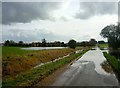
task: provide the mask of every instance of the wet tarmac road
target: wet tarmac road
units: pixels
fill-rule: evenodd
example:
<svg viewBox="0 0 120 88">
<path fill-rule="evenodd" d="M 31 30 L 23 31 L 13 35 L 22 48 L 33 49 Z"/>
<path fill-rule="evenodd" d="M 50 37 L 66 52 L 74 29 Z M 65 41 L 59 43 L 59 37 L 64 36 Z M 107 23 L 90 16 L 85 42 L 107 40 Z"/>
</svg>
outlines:
<svg viewBox="0 0 120 88">
<path fill-rule="evenodd" d="M 118 86 L 118 81 L 114 73 L 112 74 L 105 72 L 102 68 L 100 64 L 104 61 L 106 60 L 102 53 L 102 51 L 98 48 L 95 49 L 97 50 L 91 50 L 86 53 L 79 59 L 75 62 L 62 74 L 58 77 L 57 78 L 53 84 L 51 85 L 54 86 Z"/>
</svg>

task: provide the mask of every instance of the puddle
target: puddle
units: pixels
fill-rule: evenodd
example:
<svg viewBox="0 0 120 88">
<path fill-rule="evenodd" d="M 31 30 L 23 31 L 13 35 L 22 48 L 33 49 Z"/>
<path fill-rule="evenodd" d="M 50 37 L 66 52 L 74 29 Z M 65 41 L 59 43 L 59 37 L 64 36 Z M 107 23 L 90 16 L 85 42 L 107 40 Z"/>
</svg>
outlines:
<svg viewBox="0 0 120 88">
<path fill-rule="evenodd" d="M 78 61 L 78 63 L 85 64 L 87 64 L 93 61 Z"/>
<path fill-rule="evenodd" d="M 60 57 L 52 61 L 47 62 L 45 63 L 41 63 L 34 67 L 35 68 L 36 68 L 43 65 L 53 62 L 55 62 L 66 57 L 71 56 L 69 55 L 73 53 L 74 52 L 71 53 L 66 55 L 62 57 Z M 79 53 L 83 51 L 84 50 L 79 50 L 75 51 L 75 53 Z"/>
<path fill-rule="evenodd" d="M 59 60 L 69 56 L 70 54 L 67 55 L 62 57 L 60 57 L 52 61 L 47 62 L 45 63 L 41 63 L 34 67 L 35 68 L 36 68 L 43 65 L 50 63 L 55 62 Z"/>
<path fill-rule="evenodd" d="M 41 63 L 34 67 L 35 68 L 36 68 L 43 65 L 53 62 L 55 62 L 66 57 L 70 56 L 71 52 L 70 54 L 68 54 L 62 57 L 60 57 L 52 61 L 47 62 L 45 63 Z"/>
<path fill-rule="evenodd" d="M 94 62 L 95 66 L 95 69 L 97 73 L 105 75 L 110 75 L 110 73 L 108 73 L 102 68 L 101 63 L 103 63 L 106 59 L 103 55 L 102 51 L 98 48 L 95 49 L 97 50 L 90 50 L 87 52 L 79 59 L 78 60 L 77 62 L 84 64 L 85 62 L 85 64 L 89 62 Z"/>
<path fill-rule="evenodd" d="M 74 66 L 79 66 L 80 65 L 81 66 L 89 63 L 91 61 L 76 61 L 76 62 L 71 65 L 71 66 L 76 67 Z"/>
<path fill-rule="evenodd" d="M 75 53 L 79 53 L 83 51 L 83 49 L 75 51 Z"/>
</svg>

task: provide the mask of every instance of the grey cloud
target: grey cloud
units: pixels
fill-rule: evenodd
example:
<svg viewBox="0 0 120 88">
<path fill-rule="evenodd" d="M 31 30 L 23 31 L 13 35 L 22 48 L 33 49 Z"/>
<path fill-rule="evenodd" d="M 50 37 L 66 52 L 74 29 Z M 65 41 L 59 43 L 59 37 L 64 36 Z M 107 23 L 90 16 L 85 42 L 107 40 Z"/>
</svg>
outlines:
<svg viewBox="0 0 120 88">
<path fill-rule="evenodd" d="M 120 1 L 118 4 L 118 22 L 120 22 Z"/>
<path fill-rule="evenodd" d="M 0 2 L 0 25 L 2 22 L 2 2 Z"/>
<path fill-rule="evenodd" d="M 18 23 L 25 23 L 29 22 L 33 20 L 39 19 L 43 20 L 48 19 L 54 19 L 50 14 L 51 12 L 59 8 L 61 4 L 59 1 L 59 3 L 57 2 L 3 2 L 2 5 L 2 22 L 3 24 Z"/>
<path fill-rule="evenodd" d="M 79 11 L 75 16 L 77 18 L 83 19 L 87 19 L 95 15 L 99 15 L 112 14 L 117 14 L 118 9 L 117 11 L 118 6 L 116 5 L 119 3 L 115 2 L 80 2 L 80 10 L 81 10 L 83 11 Z"/>
<path fill-rule="evenodd" d="M 13 40 L 17 42 L 21 40 L 26 42 L 39 41 L 40 41 L 44 38 L 49 41 L 55 41 L 56 40 L 65 41 L 69 39 L 67 36 L 64 36 L 56 35 L 53 33 L 44 29 L 33 29 L 35 30 L 31 29 L 32 30 L 28 29 L 11 29 L 7 30 L 3 30 L 2 37 L 2 41 L 4 42 L 6 40 Z"/>
<path fill-rule="evenodd" d="M 69 21 L 69 19 L 63 16 L 59 19 L 65 21 Z"/>
</svg>

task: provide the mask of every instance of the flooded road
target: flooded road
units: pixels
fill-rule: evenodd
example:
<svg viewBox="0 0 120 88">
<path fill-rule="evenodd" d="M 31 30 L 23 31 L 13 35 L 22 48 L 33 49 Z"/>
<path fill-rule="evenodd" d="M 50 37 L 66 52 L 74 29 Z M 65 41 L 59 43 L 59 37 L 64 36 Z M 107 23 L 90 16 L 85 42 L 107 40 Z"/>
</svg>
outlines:
<svg viewBox="0 0 120 88">
<path fill-rule="evenodd" d="M 86 53 L 79 59 L 75 62 L 62 74 L 58 77 L 52 85 L 53 86 L 118 86 L 118 81 L 114 73 L 108 73 L 103 70 L 100 64 L 106 60 L 106 59 L 103 55 L 102 51 L 98 48 L 95 49 L 97 50 L 90 50 Z"/>
</svg>

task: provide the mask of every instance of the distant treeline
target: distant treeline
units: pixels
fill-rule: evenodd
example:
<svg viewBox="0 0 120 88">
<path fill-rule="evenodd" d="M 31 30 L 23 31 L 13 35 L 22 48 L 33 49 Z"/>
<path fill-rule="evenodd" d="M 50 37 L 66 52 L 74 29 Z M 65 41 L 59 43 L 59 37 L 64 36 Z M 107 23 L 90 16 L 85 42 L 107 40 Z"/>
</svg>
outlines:
<svg viewBox="0 0 120 88">
<path fill-rule="evenodd" d="M 19 43 L 12 41 L 14 40 L 6 40 L 3 45 L 6 46 L 17 46 L 30 47 L 66 47 L 67 45 L 63 42 L 56 41 L 54 42 L 45 42 L 47 41 L 43 42 L 45 41 L 41 42 L 35 42 L 29 43 L 25 43 L 22 41 L 17 42 Z"/>
<path fill-rule="evenodd" d="M 72 46 L 85 46 L 83 47 L 88 46 L 93 46 L 97 44 L 97 41 L 94 39 L 92 39 L 89 41 L 76 42 L 75 40 L 71 40 L 67 43 L 58 41 L 51 42 L 47 42 L 46 39 L 42 39 L 42 41 L 40 42 L 38 42 L 26 43 L 22 41 L 16 42 L 12 40 L 6 40 L 3 44 L 3 46 L 16 46 L 29 47 L 68 47 L 71 43 Z M 72 45 L 73 42 L 70 41 L 75 41 L 75 43 L 76 44 Z"/>
</svg>

